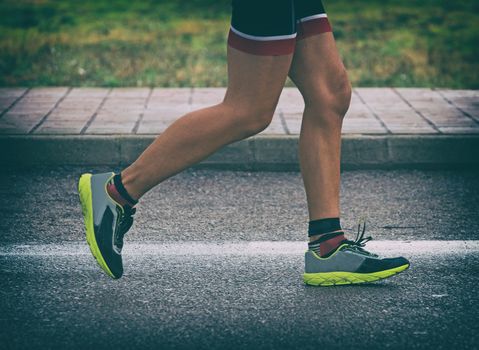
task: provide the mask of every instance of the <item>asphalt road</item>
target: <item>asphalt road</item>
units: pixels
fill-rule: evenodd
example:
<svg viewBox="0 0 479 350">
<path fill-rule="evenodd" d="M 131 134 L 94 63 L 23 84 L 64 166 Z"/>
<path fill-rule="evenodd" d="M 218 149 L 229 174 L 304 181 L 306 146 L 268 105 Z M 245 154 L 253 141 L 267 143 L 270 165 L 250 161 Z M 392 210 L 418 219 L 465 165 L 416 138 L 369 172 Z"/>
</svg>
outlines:
<svg viewBox="0 0 479 350">
<path fill-rule="evenodd" d="M 237 349 L 316 349 L 320 348 L 477 349 L 479 330 L 478 316 L 479 248 L 479 172 L 413 171 L 345 171 L 342 180 L 342 209 L 345 226 L 351 230 L 359 216 L 367 215 L 369 233 L 380 241 L 367 244 L 371 249 L 384 255 L 406 255 L 412 264 L 409 270 L 388 280 L 373 285 L 319 288 L 302 285 L 304 239 L 307 221 L 301 178 L 298 173 L 245 173 L 210 171 L 189 171 L 168 180 L 146 196 L 140 206 L 136 225 L 127 238 L 125 250 L 125 277 L 115 282 L 99 271 L 84 242 L 78 202 L 75 190 L 79 167 L 20 171 L 2 170 L 0 177 L 0 207 L 2 218 L 0 226 L 0 349 L 65 349 L 69 348 L 146 349 Z"/>
<path fill-rule="evenodd" d="M 138 207 L 138 214 L 134 225 L 127 238 L 134 241 L 242 241 L 263 240 L 268 241 L 305 240 L 308 221 L 304 190 L 299 173 L 257 173 L 202 170 L 184 172 L 165 181 L 145 196 Z M 364 216 L 367 220 L 367 232 L 378 239 L 479 239 L 479 172 L 425 171 L 412 170 L 376 171 L 350 171 L 342 173 L 341 206 L 343 228 L 354 234 L 358 220 Z M 108 169 L 57 168 L 19 171 L 7 170 L 0 171 L 0 236 L 3 243 L 21 243 L 25 242 L 58 243 L 83 240 L 83 227 L 76 188 L 79 175 L 87 170 L 104 171 Z"/>
</svg>

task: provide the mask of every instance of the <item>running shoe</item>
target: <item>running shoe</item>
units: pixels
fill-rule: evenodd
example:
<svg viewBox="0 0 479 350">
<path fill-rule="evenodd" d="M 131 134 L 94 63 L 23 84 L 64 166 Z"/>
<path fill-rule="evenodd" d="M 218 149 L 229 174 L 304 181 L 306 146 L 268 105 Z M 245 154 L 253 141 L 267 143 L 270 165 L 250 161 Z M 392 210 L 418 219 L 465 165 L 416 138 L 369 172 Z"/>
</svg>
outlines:
<svg viewBox="0 0 479 350">
<path fill-rule="evenodd" d="M 410 265 L 409 261 L 403 257 L 389 258 L 381 258 L 377 255 L 369 252 L 364 249 L 365 244 L 373 238 L 364 236 L 366 226 L 365 222 L 361 234 L 359 225 L 355 241 L 348 240 L 344 240 L 338 248 L 326 257 L 321 257 L 312 250 L 308 250 L 305 254 L 305 272 L 302 277 L 305 284 L 317 286 L 327 286 L 369 283 L 393 276 L 407 269 Z"/>
<path fill-rule="evenodd" d="M 107 191 L 107 185 L 113 181 L 114 172 L 93 175 L 88 173 L 81 175 L 78 188 L 85 225 L 86 231 L 86 239 L 93 255 L 102 269 L 110 276 L 115 279 L 121 278 L 123 272 L 123 268 L 121 252 L 123 245 L 123 237 L 133 224 L 133 215 L 137 209 L 127 206 L 122 206 L 111 198 Z"/>
</svg>

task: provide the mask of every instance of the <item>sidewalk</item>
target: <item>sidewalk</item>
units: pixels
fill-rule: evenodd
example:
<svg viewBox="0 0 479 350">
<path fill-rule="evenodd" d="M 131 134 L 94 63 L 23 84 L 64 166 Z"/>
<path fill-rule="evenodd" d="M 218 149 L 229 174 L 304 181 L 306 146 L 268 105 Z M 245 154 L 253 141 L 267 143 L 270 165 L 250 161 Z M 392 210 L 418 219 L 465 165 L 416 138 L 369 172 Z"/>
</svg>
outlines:
<svg viewBox="0 0 479 350">
<path fill-rule="evenodd" d="M 225 88 L 154 88 L 79 88 L 56 87 L 52 88 L 0 88 L 0 164 L 36 164 L 117 165 L 130 163 L 152 140 L 180 116 L 190 111 L 220 102 L 224 96 Z M 408 88 L 355 88 L 350 109 L 344 121 L 342 150 L 342 165 L 347 168 L 382 167 L 424 167 L 479 166 L 479 90 L 439 90 Z M 254 137 L 229 145 L 203 162 L 199 166 L 245 169 L 291 170 L 298 168 L 297 148 L 303 104 L 300 94 L 293 88 L 284 88 L 273 122 L 267 129 Z"/>
</svg>

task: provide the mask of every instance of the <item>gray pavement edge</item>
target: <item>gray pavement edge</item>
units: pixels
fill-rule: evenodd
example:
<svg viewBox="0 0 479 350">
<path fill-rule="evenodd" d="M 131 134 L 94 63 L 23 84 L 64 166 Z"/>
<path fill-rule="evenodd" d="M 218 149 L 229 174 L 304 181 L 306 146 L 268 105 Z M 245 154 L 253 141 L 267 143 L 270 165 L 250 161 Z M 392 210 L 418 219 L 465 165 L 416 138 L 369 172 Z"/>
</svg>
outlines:
<svg viewBox="0 0 479 350">
<path fill-rule="evenodd" d="M 342 136 L 342 155 L 341 164 L 343 169 L 398 168 L 479 168 L 479 135 L 370 135 L 348 134 Z M 130 164 L 154 139 L 155 135 L 0 135 L 0 165 L 5 166 L 70 165 L 92 166 L 97 165 L 110 165 L 114 166 Z M 213 168 L 233 170 L 252 170 L 291 171 L 298 170 L 298 135 L 283 136 L 265 135 L 253 137 L 228 145 L 194 167 L 201 168 Z"/>
</svg>

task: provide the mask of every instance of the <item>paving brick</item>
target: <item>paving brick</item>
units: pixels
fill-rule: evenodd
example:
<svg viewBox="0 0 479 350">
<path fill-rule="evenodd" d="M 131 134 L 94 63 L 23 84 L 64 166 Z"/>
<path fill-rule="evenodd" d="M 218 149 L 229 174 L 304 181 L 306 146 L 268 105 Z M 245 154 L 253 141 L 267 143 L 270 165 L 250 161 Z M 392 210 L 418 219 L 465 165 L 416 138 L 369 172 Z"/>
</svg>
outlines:
<svg viewBox="0 0 479 350">
<path fill-rule="evenodd" d="M 355 118 L 376 120 L 374 119 L 376 119 L 374 115 L 371 111 L 362 101 L 355 92 L 352 96 L 350 106 L 345 116 L 345 119 Z"/>
<path fill-rule="evenodd" d="M 462 110 L 477 121 L 479 122 L 479 90 L 438 90 L 438 94 L 439 93 L 453 104 Z"/>
<path fill-rule="evenodd" d="M 156 135 L 161 133 L 165 131 L 173 122 L 173 121 L 169 122 L 165 121 L 163 122 L 159 121 L 157 122 L 142 122 L 139 126 L 138 131 L 137 129 L 137 134 L 154 134 Z"/>
<path fill-rule="evenodd" d="M 300 133 L 301 126 L 302 120 L 302 112 L 298 112 L 294 113 L 290 112 L 288 113 L 283 111 L 281 106 L 281 112 L 283 117 L 285 121 L 286 127 L 289 133 L 289 134 L 296 135 Z"/>
<path fill-rule="evenodd" d="M 108 97 L 104 102 L 91 123 L 88 127 L 85 133 L 90 134 L 113 134 L 118 133 L 120 134 L 131 133 L 140 117 L 144 113 L 146 106 L 148 96 L 152 90 L 145 88 L 118 88 L 111 91 Z"/>
<path fill-rule="evenodd" d="M 450 104 L 436 91 L 429 89 L 403 88 L 397 88 L 398 93 L 410 103 L 414 109 L 421 113 L 426 118 L 438 127 L 462 127 L 471 125 L 472 119 L 466 116 L 459 110 Z"/>
<path fill-rule="evenodd" d="M 94 88 L 83 89 L 77 88 L 71 90 L 69 94 L 59 104 L 51 113 L 47 118 L 38 128 L 35 132 L 37 134 L 79 134 L 82 129 L 93 116 L 108 93 L 108 89 Z"/>
<path fill-rule="evenodd" d="M 108 99 L 102 106 L 101 110 L 116 111 L 123 111 L 127 110 L 132 111 L 141 111 L 145 110 L 145 105 L 144 100 L 132 99 L 128 100 L 118 99 Z"/>
<path fill-rule="evenodd" d="M 23 116 L 7 114 L 0 119 L 0 134 L 27 134 L 37 123 L 41 119 L 41 115 L 36 118 L 32 115 L 28 115 L 23 118 Z"/>
<path fill-rule="evenodd" d="M 71 110 L 59 109 L 55 109 L 48 117 L 43 124 L 47 123 L 51 121 L 56 122 L 67 120 L 71 121 L 74 120 L 81 120 L 88 121 L 92 117 L 95 112 L 95 109 L 87 110 Z"/>
<path fill-rule="evenodd" d="M 66 116 L 71 113 L 77 113 L 94 112 L 98 110 L 101 103 L 101 101 L 97 99 L 95 103 L 90 103 L 82 105 L 72 104 L 71 101 L 68 103 L 62 103 L 53 110 L 52 113 L 60 112 L 64 114 Z"/>
<path fill-rule="evenodd" d="M 189 108 L 187 104 L 182 106 L 164 107 L 153 110 L 147 109 L 143 114 L 143 122 L 148 122 L 169 121 L 175 120 L 189 112 Z"/>
<path fill-rule="evenodd" d="M 0 88 L 0 115 L 8 108 L 12 106 L 12 104 L 16 101 L 25 93 L 27 89 L 23 88 Z"/>
<path fill-rule="evenodd" d="M 151 89 L 147 88 L 115 88 L 113 89 L 112 89 L 109 96 L 108 95 L 109 100 L 110 98 L 115 99 L 115 98 L 122 99 L 141 99 L 146 100 L 146 99 L 150 93 Z"/>
<path fill-rule="evenodd" d="M 189 88 L 155 88 L 152 93 L 150 99 L 149 104 L 149 108 L 155 108 L 152 106 L 177 105 L 188 105 L 193 89 Z"/>
<path fill-rule="evenodd" d="M 403 133 L 408 128 L 414 129 L 414 133 L 437 133 L 438 131 L 434 128 L 399 96 L 393 89 L 383 88 L 358 88 L 356 90 L 364 102 L 392 133 Z"/>
<path fill-rule="evenodd" d="M 304 102 L 302 97 L 299 91 L 295 88 L 284 88 L 281 94 L 278 104 L 277 108 L 281 109 L 285 114 L 293 114 L 302 113 L 304 109 Z"/>
<path fill-rule="evenodd" d="M 202 88 L 200 89 L 193 89 L 191 100 L 191 104 L 201 106 L 208 106 L 216 104 L 222 102 L 224 98 L 226 90 L 225 88 Z"/>
<path fill-rule="evenodd" d="M 58 101 L 58 99 L 56 98 L 45 100 L 37 101 L 39 100 L 33 100 L 33 101 L 26 98 L 24 98 L 14 105 L 10 111 L 14 112 L 18 112 L 35 110 L 39 109 L 43 110 L 47 110 L 47 111 L 53 108 L 54 106 Z"/>
<path fill-rule="evenodd" d="M 49 121 L 42 124 L 35 132 L 35 134 L 74 134 L 79 135 L 86 123 L 85 121 L 67 120 L 63 120 L 59 121 Z"/>
<path fill-rule="evenodd" d="M 471 106 L 466 106 L 464 107 L 460 108 L 477 122 L 479 122 L 479 107 Z"/>
<path fill-rule="evenodd" d="M 345 125 L 342 129 L 342 134 L 385 134 L 384 129 L 379 126 L 371 125 L 372 126 L 366 125 L 352 125 L 354 126 Z"/>
<path fill-rule="evenodd" d="M 374 115 L 368 106 L 364 104 L 356 90 L 352 97 L 352 101 L 349 109 L 344 118 L 342 132 L 344 134 L 348 133 L 359 134 L 386 134 L 388 131 Z"/>
<path fill-rule="evenodd" d="M 9 88 L 4 87 L 0 88 L 0 97 L 3 98 L 10 97 L 17 98 L 23 95 L 27 89 L 25 88 Z"/>
<path fill-rule="evenodd" d="M 107 135 L 122 134 L 128 134 L 132 133 L 135 123 L 120 123 L 108 124 L 100 124 L 92 125 L 86 130 L 86 134 L 103 134 Z"/>
<path fill-rule="evenodd" d="M 377 120 L 369 109 L 364 105 L 351 105 L 349 109 L 344 118 L 345 119 L 354 119 L 373 120 Z"/>
<path fill-rule="evenodd" d="M 10 110 L 0 120 L 0 129 L 2 134 L 8 133 L 8 129 L 16 134 L 21 133 L 27 133 L 31 131 L 42 119 L 47 112 L 47 111 L 38 110 L 40 111 L 33 110 L 33 111 L 17 113 L 17 112 Z"/>
<path fill-rule="evenodd" d="M 7 129 L 16 134 L 21 133 L 28 133 L 50 112 L 55 105 L 67 92 L 69 88 L 33 88 L 1 118 L 0 129 L 2 129 L 2 133 L 8 133 Z"/>
<path fill-rule="evenodd" d="M 83 99 L 83 101 L 87 102 L 89 102 L 84 99 L 101 99 L 105 98 L 110 90 L 111 89 L 105 88 L 73 88 L 70 92 L 68 96 L 68 98 L 77 99 Z"/>
<path fill-rule="evenodd" d="M 431 127 L 415 126 L 407 124 L 405 125 L 388 125 L 390 130 L 392 134 L 437 134 L 441 133 L 437 130 Z"/>
<path fill-rule="evenodd" d="M 18 99 L 14 97 L 0 97 L 0 115 L 8 108 Z"/>
<path fill-rule="evenodd" d="M 98 112 L 95 120 L 93 123 L 102 121 L 115 122 L 120 122 L 131 121 L 135 122 L 141 114 L 141 111 L 133 111 L 127 110 L 113 111 L 103 110 L 103 109 Z"/>
<path fill-rule="evenodd" d="M 344 119 L 343 124 L 342 133 L 363 134 L 386 134 L 387 132 L 378 120 L 375 119 L 371 120 L 367 120 L 351 118 L 347 118 L 349 119 Z"/>
<path fill-rule="evenodd" d="M 25 98 L 49 98 L 53 97 L 58 99 L 65 95 L 68 90 L 68 87 L 50 87 L 46 88 L 31 88 L 25 96 Z"/>
<path fill-rule="evenodd" d="M 479 134 L 479 124 L 477 124 L 472 126 L 466 127 L 439 127 L 440 131 L 446 134 Z M 478 156 L 479 158 L 479 154 L 478 152 Z"/>
<path fill-rule="evenodd" d="M 275 115 L 272 121 L 268 127 L 264 130 L 257 135 L 286 135 L 286 131 L 284 128 L 279 115 Z"/>
</svg>

